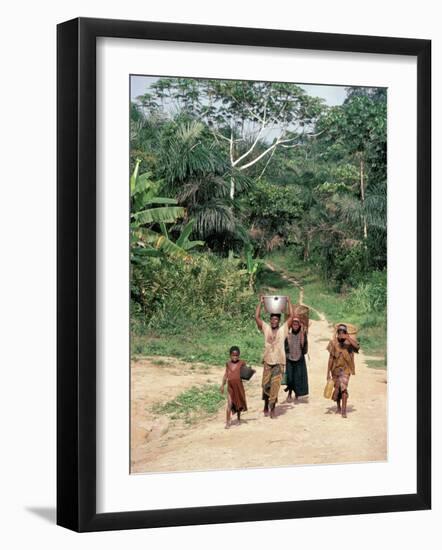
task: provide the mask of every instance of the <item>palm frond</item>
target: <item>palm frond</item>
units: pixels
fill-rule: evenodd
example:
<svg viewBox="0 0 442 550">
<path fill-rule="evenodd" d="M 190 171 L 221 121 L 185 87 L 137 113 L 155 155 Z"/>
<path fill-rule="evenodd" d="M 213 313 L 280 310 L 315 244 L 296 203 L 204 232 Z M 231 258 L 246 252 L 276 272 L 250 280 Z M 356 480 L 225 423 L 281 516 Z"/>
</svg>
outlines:
<svg viewBox="0 0 442 550">
<path fill-rule="evenodd" d="M 339 217 L 340 221 L 350 224 L 354 226 L 360 227 L 362 216 L 361 202 L 354 196 L 350 194 L 346 193 L 342 193 L 335 196 L 337 212 L 339 213 Z"/>
<path fill-rule="evenodd" d="M 177 199 L 173 198 L 163 197 L 153 197 L 149 199 L 144 203 L 144 206 L 147 206 L 157 204 L 168 205 L 166 204 L 173 205 L 177 205 L 178 203 Z"/>
<path fill-rule="evenodd" d="M 196 207 L 192 213 L 195 219 L 195 232 L 204 239 L 213 234 L 230 233 L 230 234 L 234 233 L 236 225 L 234 216 L 231 210 L 227 205 L 220 201 L 213 201 L 212 203 Z"/>
<path fill-rule="evenodd" d="M 193 230 L 195 224 L 195 220 L 193 219 L 186 224 L 182 230 L 180 235 L 176 242 L 177 246 L 183 246 L 189 238 Z"/>
<path fill-rule="evenodd" d="M 204 125 L 200 122 L 193 119 L 192 121 L 185 123 L 180 124 L 176 132 L 177 139 L 178 139 L 183 143 L 193 143 L 196 139 L 200 138 L 204 130 Z"/>
<path fill-rule="evenodd" d="M 137 159 L 135 165 L 133 172 L 130 177 L 130 186 L 131 194 L 133 193 L 135 189 L 138 176 L 139 168 L 141 161 L 140 159 Z"/>
<path fill-rule="evenodd" d="M 365 212 L 368 224 L 381 229 L 386 230 L 387 224 L 387 198 L 385 186 L 378 184 L 374 184 L 367 189 L 367 193 L 365 199 Z"/>
<path fill-rule="evenodd" d="M 174 257 L 188 259 L 189 257 L 186 250 L 182 248 L 168 238 L 164 235 L 156 232 L 152 230 L 145 228 L 141 228 L 138 230 L 141 238 L 144 243 L 150 246 L 157 251 L 160 251 L 171 257 Z"/>
<path fill-rule="evenodd" d="M 133 215 L 133 219 L 137 225 L 149 224 L 154 223 L 173 223 L 179 218 L 185 216 L 185 210 L 183 207 L 175 206 L 169 206 L 165 207 L 152 208 L 138 212 Z"/>
<path fill-rule="evenodd" d="M 199 240 L 195 241 L 186 241 L 183 245 L 184 250 L 188 251 L 198 246 L 203 246 L 205 245 L 205 241 L 202 241 Z"/>
</svg>

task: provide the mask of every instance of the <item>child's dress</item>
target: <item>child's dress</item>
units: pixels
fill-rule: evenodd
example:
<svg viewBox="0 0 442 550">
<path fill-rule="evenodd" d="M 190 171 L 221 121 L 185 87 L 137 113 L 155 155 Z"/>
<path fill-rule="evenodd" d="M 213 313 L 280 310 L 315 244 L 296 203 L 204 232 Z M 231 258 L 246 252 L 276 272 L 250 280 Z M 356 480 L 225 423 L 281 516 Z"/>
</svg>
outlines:
<svg viewBox="0 0 442 550">
<path fill-rule="evenodd" d="M 231 409 L 233 413 L 247 411 L 247 406 L 245 392 L 242 380 L 240 374 L 241 366 L 246 364 L 244 361 L 239 361 L 235 364 L 229 363 L 226 364 L 226 368 L 228 391 L 231 403 Z"/>
</svg>

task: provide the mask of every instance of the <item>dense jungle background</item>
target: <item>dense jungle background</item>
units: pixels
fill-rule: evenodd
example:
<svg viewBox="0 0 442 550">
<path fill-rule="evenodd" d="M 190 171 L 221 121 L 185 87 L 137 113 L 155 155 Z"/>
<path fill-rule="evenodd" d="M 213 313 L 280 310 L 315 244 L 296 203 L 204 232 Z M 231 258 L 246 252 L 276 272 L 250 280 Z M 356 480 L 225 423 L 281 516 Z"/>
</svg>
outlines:
<svg viewBox="0 0 442 550">
<path fill-rule="evenodd" d="M 385 368 L 387 281 L 387 90 L 376 88 L 347 88 L 343 104 L 330 106 L 322 99 L 309 94 L 299 84 L 169 78 L 153 79 L 142 94 L 130 105 L 131 277 L 131 314 L 132 356 L 158 355 L 223 365 L 229 346 L 238 344 L 251 362 L 260 363 L 262 337 L 255 328 L 254 313 L 259 293 L 288 294 L 295 304 L 302 288 L 304 302 L 311 307 L 311 319 L 323 313 L 330 322 L 346 321 L 357 325 L 363 350 L 382 359 L 372 363 L 377 368 Z"/>
</svg>

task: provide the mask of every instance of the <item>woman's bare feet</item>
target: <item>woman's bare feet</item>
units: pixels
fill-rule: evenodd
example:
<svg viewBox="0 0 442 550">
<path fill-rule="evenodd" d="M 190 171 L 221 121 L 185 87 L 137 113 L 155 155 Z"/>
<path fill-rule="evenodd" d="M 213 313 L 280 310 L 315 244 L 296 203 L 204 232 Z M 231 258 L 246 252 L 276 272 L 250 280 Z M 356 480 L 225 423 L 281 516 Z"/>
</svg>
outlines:
<svg viewBox="0 0 442 550">
<path fill-rule="evenodd" d="M 225 428 L 225 429 L 229 429 L 231 425 L 230 422 L 231 421 L 227 422 L 226 421 Z"/>
</svg>

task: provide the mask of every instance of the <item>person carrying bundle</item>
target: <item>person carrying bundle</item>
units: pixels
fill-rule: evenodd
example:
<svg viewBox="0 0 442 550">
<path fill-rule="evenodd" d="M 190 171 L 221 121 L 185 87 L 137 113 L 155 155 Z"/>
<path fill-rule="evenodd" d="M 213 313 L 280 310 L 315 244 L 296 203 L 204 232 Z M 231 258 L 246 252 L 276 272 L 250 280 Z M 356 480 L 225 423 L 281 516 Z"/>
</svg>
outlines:
<svg viewBox="0 0 442 550">
<path fill-rule="evenodd" d="M 336 328 L 336 332 L 334 337 L 329 343 L 327 349 L 329 352 L 329 358 L 327 370 L 327 381 L 332 379 L 334 383 L 332 398 L 337 404 L 336 414 L 341 413 L 343 418 L 347 417 L 348 386 L 351 375 L 355 375 L 354 353 L 358 353 L 360 348 L 359 344 L 355 338 L 348 333 L 348 328 L 346 324 L 339 324 Z"/>
<path fill-rule="evenodd" d="M 292 393 L 295 393 L 295 400 L 303 396 L 307 396 L 309 392 L 308 383 L 308 377 L 305 356 L 308 352 L 308 344 L 307 331 L 299 317 L 295 315 L 293 318 L 290 331 L 285 341 L 286 361 L 286 387 L 283 391 L 288 392 L 287 402 L 292 402 Z"/>
</svg>

